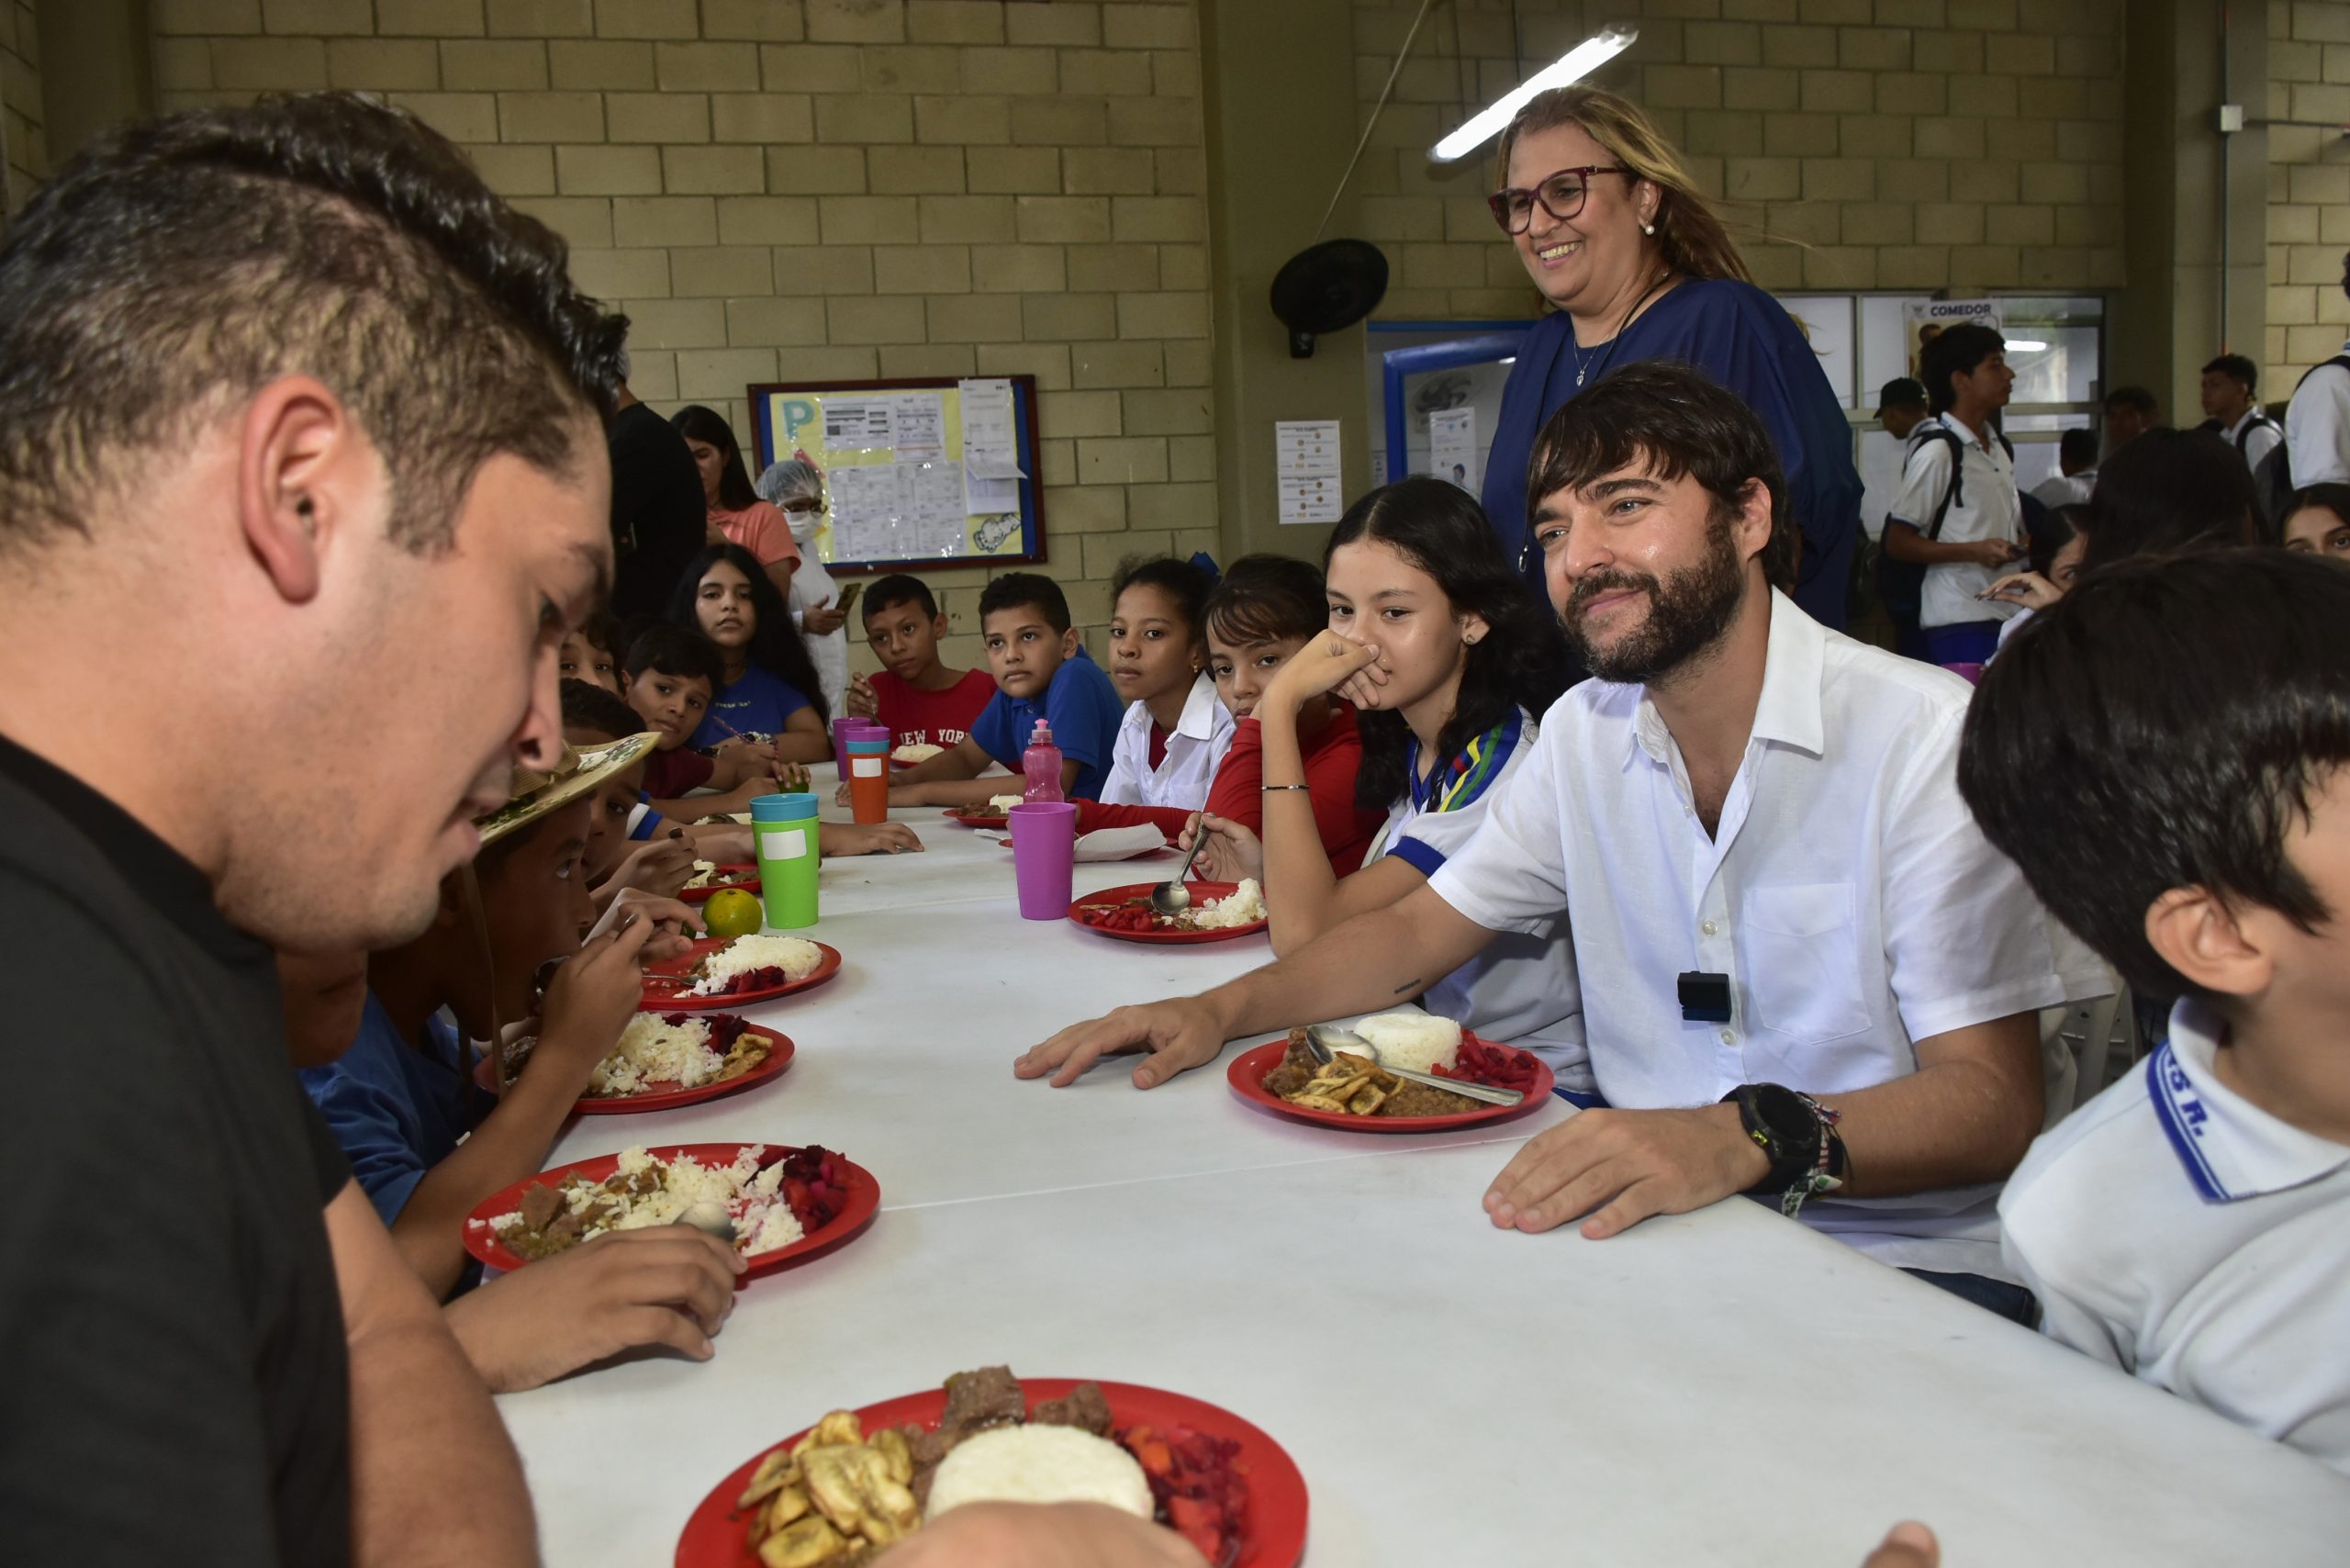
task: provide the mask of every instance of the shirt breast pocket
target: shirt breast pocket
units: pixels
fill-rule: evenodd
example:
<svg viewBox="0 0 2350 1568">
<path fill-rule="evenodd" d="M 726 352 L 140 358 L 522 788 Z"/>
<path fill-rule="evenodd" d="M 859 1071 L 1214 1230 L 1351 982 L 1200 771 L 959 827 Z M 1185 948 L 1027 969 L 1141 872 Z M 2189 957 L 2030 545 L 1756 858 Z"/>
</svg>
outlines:
<svg viewBox="0 0 2350 1568">
<path fill-rule="evenodd" d="M 1827 1040 L 1863 1031 L 1871 1023 L 1870 1008 L 1862 989 L 1853 885 L 1846 882 L 1755 888 L 1745 894 L 1742 947 L 1746 960 L 1746 1011 L 1753 1027 L 1803 1039 Z"/>
</svg>

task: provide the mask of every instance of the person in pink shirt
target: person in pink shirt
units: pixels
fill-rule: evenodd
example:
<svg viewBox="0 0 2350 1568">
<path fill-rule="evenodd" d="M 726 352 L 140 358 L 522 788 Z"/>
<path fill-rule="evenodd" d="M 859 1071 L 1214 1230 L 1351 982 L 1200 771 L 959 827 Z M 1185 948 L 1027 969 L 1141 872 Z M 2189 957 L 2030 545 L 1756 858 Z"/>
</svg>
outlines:
<svg viewBox="0 0 2350 1568">
<path fill-rule="evenodd" d="M 711 543 L 731 542 L 749 551 L 766 570 L 779 594 L 789 599 L 791 579 L 802 557 L 786 515 L 774 505 L 757 498 L 733 429 L 722 415 L 705 405 L 688 405 L 672 416 L 671 424 L 686 441 L 702 480 Z"/>
</svg>

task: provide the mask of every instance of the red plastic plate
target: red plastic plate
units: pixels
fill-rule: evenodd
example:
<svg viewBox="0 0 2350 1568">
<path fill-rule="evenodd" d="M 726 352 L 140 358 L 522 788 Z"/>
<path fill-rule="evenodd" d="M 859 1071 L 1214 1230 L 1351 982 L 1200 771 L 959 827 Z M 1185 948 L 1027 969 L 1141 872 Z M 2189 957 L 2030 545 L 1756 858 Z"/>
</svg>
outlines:
<svg viewBox="0 0 2350 1568">
<path fill-rule="evenodd" d="M 732 888 L 755 894 L 761 891 L 762 882 L 755 863 L 742 864 L 722 864 L 716 868 L 719 874 L 748 875 L 744 879 L 716 882 L 710 886 L 683 888 L 678 894 L 679 900 L 691 903 L 704 902 L 715 893 Z"/>
<path fill-rule="evenodd" d="M 832 1223 L 798 1242 L 744 1259 L 748 1266 L 742 1279 L 757 1277 L 829 1251 L 855 1238 L 878 1213 L 880 1193 L 877 1181 L 869 1171 L 834 1152 L 846 1171 L 848 1197 L 845 1206 Z M 530 1263 L 498 1241 L 487 1222 L 519 1209 L 522 1193 L 533 1183 L 554 1184 L 573 1171 L 599 1182 L 616 1170 L 620 1157 L 615 1153 L 556 1167 L 512 1184 L 487 1198 L 469 1214 L 464 1227 L 464 1246 L 473 1258 L 508 1272 L 526 1267 Z M 704 1164 L 730 1165 L 746 1147 L 764 1147 L 767 1152 L 758 1162 L 761 1169 L 780 1161 L 798 1150 L 788 1145 L 720 1142 L 648 1148 L 648 1153 L 665 1160 L 685 1154 Z"/>
<path fill-rule="evenodd" d="M 703 957 L 725 946 L 732 938 L 696 938 L 689 953 L 644 966 L 643 992 L 638 1011 L 720 1011 L 775 999 L 820 985 L 838 972 L 843 962 L 841 953 L 825 944 L 816 944 L 823 956 L 819 968 L 803 979 L 777 985 L 706 996 L 688 994 L 694 983 L 691 969 Z"/>
<path fill-rule="evenodd" d="M 1237 939 L 1265 931 L 1270 922 L 1261 920 L 1243 926 L 1203 931 L 1177 930 L 1128 931 L 1096 925 L 1083 912 L 1092 907 L 1116 907 L 1130 899 L 1147 895 L 1159 883 L 1147 882 L 1107 889 L 1080 897 L 1069 907 L 1068 918 L 1084 928 L 1118 940 L 1154 945 L 1192 945 Z M 1237 883 L 1195 880 L 1186 884 L 1195 905 L 1229 896 L 1237 890 Z"/>
<path fill-rule="evenodd" d="M 1490 1106 L 1472 1112 L 1429 1117 L 1360 1116 L 1293 1105 L 1263 1088 L 1263 1080 L 1279 1065 L 1287 1048 L 1286 1038 L 1242 1052 L 1227 1067 L 1227 1081 L 1237 1095 L 1251 1104 L 1286 1117 L 1360 1133 L 1385 1134 L 1433 1132 L 1513 1120 L 1538 1109 L 1549 1100 L 1555 1084 L 1554 1073 L 1539 1058 L 1535 1058 L 1536 1080 L 1524 1100 L 1516 1106 Z M 1464 1038 L 1477 1038 L 1464 1030 Z"/>
<path fill-rule="evenodd" d="M 680 1107 L 739 1092 L 777 1077 L 789 1068 L 795 1053 L 794 1042 L 775 1030 L 753 1026 L 746 1032 L 765 1036 L 772 1042 L 768 1058 L 755 1068 L 733 1078 L 688 1088 L 649 1089 L 629 1096 L 583 1096 L 573 1105 L 575 1114 L 624 1114 Z M 476 1063 L 474 1080 L 482 1090 L 494 1095 L 498 1091 L 489 1058 L 485 1057 Z M 704 1014 L 707 1021 L 716 1023 L 727 1014 Z"/>
<path fill-rule="evenodd" d="M 1228 1410 L 1185 1395 L 1134 1384 L 1100 1382 L 1118 1428 L 1184 1426 L 1239 1443 L 1237 1464 L 1247 1469 L 1249 1521 L 1232 1568 L 1293 1568 L 1303 1558 L 1308 1521 L 1308 1495 L 1303 1475 L 1289 1454 L 1269 1434 Z M 749 1459 L 713 1488 L 691 1514 L 678 1540 L 675 1568 L 759 1568 L 759 1559 L 747 1544 L 747 1522 L 735 1512 L 735 1503 L 770 1448 Z M 934 1428 L 945 1410 L 943 1387 L 862 1407 L 856 1412 L 867 1432 L 910 1423 Z M 1024 1377 L 1019 1380 L 1031 1404 L 1063 1397 L 1081 1380 Z M 807 1433 L 805 1428 L 773 1446 L 787 1448 Z"/>
<path fill-rule="evenodd" d="M 946 818 L 968 827 L 1008 828 L 1008 815 L 1002 812 L 990 812 L 983 808 L 972 807 L 958 807 L 946 810 L 942 813 Z"/>
</svg>

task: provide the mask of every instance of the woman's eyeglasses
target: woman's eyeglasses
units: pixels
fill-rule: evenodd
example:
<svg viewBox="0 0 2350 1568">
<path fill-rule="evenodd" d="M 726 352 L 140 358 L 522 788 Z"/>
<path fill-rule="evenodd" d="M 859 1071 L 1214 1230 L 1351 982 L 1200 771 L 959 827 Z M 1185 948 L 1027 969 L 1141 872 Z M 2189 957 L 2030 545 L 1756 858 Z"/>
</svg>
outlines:
<svg viewBox="0 0 2350 1568">
<path fill-rule="evenodd" d="M 1630 170 L 1619 165 L 1575 166 L 1552 173 L 1532 188 L 1510 187 L 1492 194 L 1486 200 L 1495 220 L 1510 236 L 1524 233 L 1529 226 L 1537 201 L 1553 219 L 1563 223 L 1577 217 L 1587 200 L 1590 177 L 1602 174 L 1631 174 Z"/>
</svg>

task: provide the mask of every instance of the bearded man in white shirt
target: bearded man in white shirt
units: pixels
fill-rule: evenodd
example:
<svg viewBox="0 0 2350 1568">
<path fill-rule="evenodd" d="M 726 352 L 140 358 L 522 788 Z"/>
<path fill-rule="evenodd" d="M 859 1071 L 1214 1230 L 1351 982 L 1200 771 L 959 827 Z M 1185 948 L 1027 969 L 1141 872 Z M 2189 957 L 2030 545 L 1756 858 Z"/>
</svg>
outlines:
<svg viewBox="0 0 2350 1568">
<path fill-rule="evenodd" d="M 1958 678 L 1827 632 L 1785 598 L 1797 537 L 1769 435 L 1750 409 L 1697 371 L 1660 360 L 1621 368 L 1555 414 L 1535 447 L 1528 488 L 1551 597 L 1595 677 L 1553 705 L 1533 754 L 1477 836 L 1417 893 L 1339 926 L 1296 954 L 1201 996 L 1131 1008 L 1065 1030 L 1024 1056 L 1015 1070 L 1069 1083 L 1104 1053 L 1148 1049 L 1133 1080 L 1144 1089 L 1215 1058 L 1227 1040 L 1393 1004 L 1472 957 L 1497 933 L 1570 914 L 1596 1080 L 1611 1109 L 1585 1111 L 1525 1143 L 1483 1197 L 1493 1225 L 1539 1232 L 1580 1217 L 1588 1238 L 1743 1193 L 1995 1310 L 2020 1316 L 2031 1300 L 1999 1257 L 1994 1203 L 2043 1119 L 2036 1010 L 2103 989 L 2085 951 L 2058 944 L 2014 867 L 1985 842 L 1957 793 L 1953 767 L 1970 688 Z"/>
</svg>

